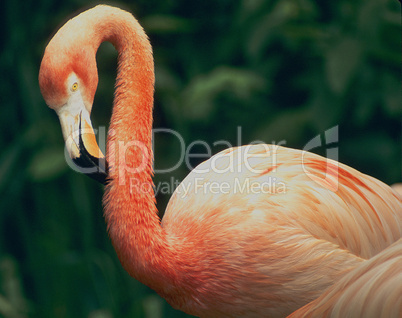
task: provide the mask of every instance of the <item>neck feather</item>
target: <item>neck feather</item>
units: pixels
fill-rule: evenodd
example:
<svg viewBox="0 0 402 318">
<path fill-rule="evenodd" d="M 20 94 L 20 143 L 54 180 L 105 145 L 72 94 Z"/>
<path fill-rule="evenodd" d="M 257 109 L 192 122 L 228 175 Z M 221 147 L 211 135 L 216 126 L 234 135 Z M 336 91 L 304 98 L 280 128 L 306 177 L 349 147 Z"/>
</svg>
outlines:
<svg viewBox="0 0 402 318">
<path fill-rule="evenodd" d="M 155 204 L 155 199 L 152 180 L 153 171 L 152 166 L 153 161 L 151 147 L 154 80 L 154 69 L 151 45 L 142 28 L 132 15 L 119 9 L 107 7 L 98 7 L 100 12 L 94 21 L 93 29 L 95 36 L 93 40 L 95 51 L 103 41 L 110 41 L 118 51 L 118 68 L 114 103 L 107 144 L 107 160 L 109 164 L 109 175 L 110 181 L 105 190 L 104 200 L 106 221 L 111 239 L 122 265 L 132 276 L 158 291 L 162 292 L 175 279 L 171 264 L 170 250 L 167 243 L 165 231 L 161 227 Z"/>
</svg>

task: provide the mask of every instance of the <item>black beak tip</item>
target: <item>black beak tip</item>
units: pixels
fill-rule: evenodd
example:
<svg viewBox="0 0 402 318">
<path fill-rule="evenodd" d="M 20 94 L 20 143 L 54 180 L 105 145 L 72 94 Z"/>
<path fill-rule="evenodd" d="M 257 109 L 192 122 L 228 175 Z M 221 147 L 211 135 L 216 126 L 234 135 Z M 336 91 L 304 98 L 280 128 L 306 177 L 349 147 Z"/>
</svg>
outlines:
<svg viewBox="0 0 402 318">
<path fill-rule="evenodd" d="M 109 181 L 109 180 L 106 173 L 103 173 L 99 172 L 101 173 L 96 173 L 88 174 L 89 177 L 100 183 L 104 185 L 107 185 Z"/>
<path fill-rule="evenodd" d="M 82 136 L 80 132 L 79 136 L 79 157 L 72 159 L 76 167 L 80 172 L 85 174 L 91 178 L 99 182 L 105 186 L 109 181 L 108 176 L 108 165 L 105 157 L 96 157 L 90 154 L 86 148 L 82 139 Z M 81 120 L 80 122 L 80 130 L 81 132 Z"/>
<path fill-rule="evenodd" d="M 107 172 L 108 170 L 105 158 L 96 158 L 91 156 L 87 153 L 85 154 L 81 152 L 79 157 L 72 160 L 76 166 L 77 170 L 91 178 L 96 181 L 104 185 L 106 185 L 109 181 Z"/>
</svg>

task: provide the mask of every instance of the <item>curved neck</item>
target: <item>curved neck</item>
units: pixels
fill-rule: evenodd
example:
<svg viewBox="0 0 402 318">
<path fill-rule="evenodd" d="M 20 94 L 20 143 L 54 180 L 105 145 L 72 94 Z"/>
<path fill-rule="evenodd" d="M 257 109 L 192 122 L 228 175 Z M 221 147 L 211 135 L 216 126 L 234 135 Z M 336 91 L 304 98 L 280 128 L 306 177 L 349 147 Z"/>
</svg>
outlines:
<svg viewBox="0 0 402 318">
<path fill-rule="evenodd" d="M 118 68 L 114 103 L 108 137 L 106 155 L 109 166 L 109 177 L 110 181 L 105 190 L 104 200 L 106 221 L 111 239 L 123 267 L 135 278 L 161 293 L 175 279 L 170 264 L 171 258 L 165 232 L 161 227 L 155 203 L 152 179 L 153 172 L 152 165 L 153 158 L 151 149 L 154 78 L 154 69 L 151 45 L 142 28 L 132 15 L 119 9 L 109 8 L 94 20 L 94 35 L 98 37 L 93 40 L 95 51 L 103 41 L 110 41 L 118 51 Z"/>
</svg>

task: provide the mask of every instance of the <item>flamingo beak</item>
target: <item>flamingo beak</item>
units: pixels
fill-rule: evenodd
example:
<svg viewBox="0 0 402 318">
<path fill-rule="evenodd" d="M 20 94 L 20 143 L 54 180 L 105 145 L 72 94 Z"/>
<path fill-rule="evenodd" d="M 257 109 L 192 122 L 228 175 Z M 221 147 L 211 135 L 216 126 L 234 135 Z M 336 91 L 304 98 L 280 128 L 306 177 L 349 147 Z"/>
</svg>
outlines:
<svg viewBox="0 0 402 318">
<path fill-rule="evenodd" d="M 87 175 L 97 181 L 103 184 L 106 184 L 107 174 L 107 165 L 105 157 L 99 147 L 96 140 L 95 135 L 91 121 L 89 112 L 85 106 L 80 94 L 77 94 L 67 102 L 67 104 L 60 108 L 57 112 L 61 125 L 66 147 L 70 157 L 75 165 L 74 170 L 77 170 Z"/>
</svg>

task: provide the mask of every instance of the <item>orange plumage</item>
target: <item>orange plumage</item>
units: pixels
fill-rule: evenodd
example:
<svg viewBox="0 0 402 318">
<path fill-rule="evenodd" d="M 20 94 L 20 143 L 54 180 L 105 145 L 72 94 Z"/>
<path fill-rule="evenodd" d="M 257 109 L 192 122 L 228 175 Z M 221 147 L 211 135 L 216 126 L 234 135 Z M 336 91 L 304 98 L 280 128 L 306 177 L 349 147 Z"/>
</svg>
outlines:
<svg viewBox="0 0 402 318">
<path fill-rule="evenodd" d="M 200 317 L 283 317 L 319 297 L 328 287 L 400 238 L 402 233 L 402 199 L 383 183 L 346 166 L 310 153 L 272 145 L 257 145 L 228 149 L 214 156 L 200 165 L 188 175 L 172 196 L 162 222 L 158 218 L 152 184 L 152 163 L 151 140 L 154 74 L 151 46 L 143 30 L 130 13 L 108 6 L 98 6 L 69 21 L 59 30 L 46 49 L 39 74 L 40 87 L 47 104 L 59 114 L 70 155 L 75 159 L 80 158 L 83 150 L 82 139 L 72 136 L 83 121 L 90 126 L 89 117 L 98 79 L 95 58 L 96 51 L 102 41 L 111 41 L 119 52 L 116 92 L 108 140 L 106 159 L 109 164 L 104 200 L 106 219 L 110 236 L 123 267 L 135 278 L 154 289 L 174 307 Z M 103 156 L 93 156 L 93 149 L 89 157 L 92 164 Z M 75 84 L 79 85 L 77 91 L 69 89 Z"/>
<path fill-rule="evenodd" d="M 353 317 L 378 318 L 379 317 L 396 318 L 401 317 L 402 311 L 402 239 L 401 239 L 374 257 L 366 261 L 361 265 L 352 270 L 341 279 L 328 289 L 317 299 L 288 316 L 288 318 L 309 317 L 330 317 L 334 318 Z"/>
</svg>

